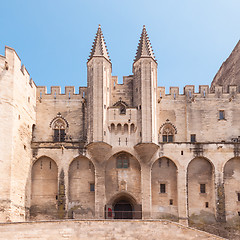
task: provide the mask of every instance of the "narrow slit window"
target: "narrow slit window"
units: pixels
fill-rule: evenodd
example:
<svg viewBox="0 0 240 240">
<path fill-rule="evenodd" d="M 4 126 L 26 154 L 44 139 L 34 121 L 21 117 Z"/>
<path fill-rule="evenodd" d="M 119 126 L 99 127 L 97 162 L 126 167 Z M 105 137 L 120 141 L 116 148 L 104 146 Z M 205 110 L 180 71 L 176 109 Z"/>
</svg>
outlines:
<svg viewBox="0 0 240 240">
<path fill-rule="evenodd" d="M 237 193 L 237 196 L 239 202 L 240 200 L 240 193 Z"/>
<path fill-rule="evenodd" d="M 220 110 L 219 113 L 219 120 L 224 120 L 225 118 L 225 114 L 224 110 Z"/>
<path fill-rule="evenodd" d="M 90 183 L 90 192 L 94 192 L 95 190 L 95 184 L 94 183 Z"/>
</svg>

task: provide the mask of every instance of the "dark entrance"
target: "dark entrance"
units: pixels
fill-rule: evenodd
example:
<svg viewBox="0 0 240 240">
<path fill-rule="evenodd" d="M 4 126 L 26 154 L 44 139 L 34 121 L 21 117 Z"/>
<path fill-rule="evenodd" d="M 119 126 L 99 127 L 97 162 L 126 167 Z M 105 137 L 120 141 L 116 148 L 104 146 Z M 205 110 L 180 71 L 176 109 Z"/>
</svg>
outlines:
<svg viewBox="0 0 240 240">
<path fill-rule="evenodd" d="M 133 217 L 133 211 L 132 206 L 128 201 L 124 200 L 121 200 L 117 202 L 114 206 L 114 218 L 117 219 L 132 219 Z"/>
</svg>

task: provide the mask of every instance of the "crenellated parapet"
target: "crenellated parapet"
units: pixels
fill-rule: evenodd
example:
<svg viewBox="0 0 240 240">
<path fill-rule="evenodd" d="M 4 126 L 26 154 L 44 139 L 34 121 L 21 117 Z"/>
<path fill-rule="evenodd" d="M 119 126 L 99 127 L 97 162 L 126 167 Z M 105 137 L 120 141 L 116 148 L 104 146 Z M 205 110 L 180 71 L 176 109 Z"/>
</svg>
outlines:
<svg viewBox="0 0 240 240">
<path fill-rule="evenodd" d="M 240 94 L 238 86 L 232 85 L 228 86 L 227 90 L 222 86 L 216 86 L 212 89 L 207 85 L 199 85 L 199 89 L 196 93 L 194 85 L 186 85 L 183 89 L 183 94 L 179 94 L 179 87 L 170 87 L 169 89 L 169 93 L 166 93 L 166 91 L 165 87 L 158 87 L 157 92 L 157 98 L 159 103 L 163 98 L 166 99 L 175 99 L 173 100 L 180 99 L 191 99 L 192 101 L 197 98 L 228 98 L 229 100 L 230 101 L 240 96 Z"/>
<path fill-rule="evenodd" d="M 84 100 L 87 96 L 87 87 L 79 87 L 79 92 L 77 93 L 75 93 L 75 87 L 73 86 L 67 86 L 65 87 L 65 91 L 63 94 L 61 91 L 61 87 L 59 86 L 52 86 L 51 88 L 51 92 L 49 93 L 47 93 L 47 87 L 45 86 L 38 86 L 37 89 L 37 99 L 41 100 L 44 99 L 55 99 L 64 100 L 68 99 L 69 100 L 73 99 Z"/>
<path fill-rule="evenodd" d="M 2 70 L 0 74 L 0 76 L 5 73 L 5 75 L 7 71 L 10 74 L 14 73 L 21 77 L 23 77 L 30 86 L 33 87 L 34 84 L 36 86 L 31 77 L 24 64 L 22 64 L 21 59 L 13 48 L 6 46 L 5 47 L 5 54 L 4 56 L 0 55 L 0 70 Z"/>
</svg>

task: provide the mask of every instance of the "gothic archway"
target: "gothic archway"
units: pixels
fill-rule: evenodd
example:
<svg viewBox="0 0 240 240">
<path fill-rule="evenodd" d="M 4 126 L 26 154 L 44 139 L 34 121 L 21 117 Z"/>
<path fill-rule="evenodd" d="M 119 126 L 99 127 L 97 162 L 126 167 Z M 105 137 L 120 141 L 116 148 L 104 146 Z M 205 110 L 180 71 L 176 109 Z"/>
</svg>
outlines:
<svg viewBox="0 0 240 240">
<path fill-rule="evenodd" d="M 125 196 L 118 198 L 117 200 L 114 204 L 113 206 L 114 214 L 114 219 L 133 219 L 133 212 L 134 210 L 133 205 L 132 205 L 130 200 Z"/>
<path fill-rule="evenodd" d="M 106 206 L 106 218 L 111 219 L 141 219 L 142 217 L 142 207 L 141 205 L 137 203 L 136 199 L 130 194 L 126 192 L 122 192 L 113 196 Z"/>
</svg>

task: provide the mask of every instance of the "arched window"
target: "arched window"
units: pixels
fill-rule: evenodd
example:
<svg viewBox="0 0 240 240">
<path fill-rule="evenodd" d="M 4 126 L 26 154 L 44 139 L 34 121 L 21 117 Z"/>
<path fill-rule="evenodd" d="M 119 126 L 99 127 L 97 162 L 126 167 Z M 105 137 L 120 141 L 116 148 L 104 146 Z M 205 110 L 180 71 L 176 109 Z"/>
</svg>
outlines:
<svg viewBox="0 0 240 240">
<path fill-rule="evenodd" d="M 127 105 L 124 101 L 120 100 L 122 99 L 120 98 L 121 99 L 112 106 L 120 108 L 119 109 L 119 114 L 126 114 L 126 111 Z"/>
<path fill-rule="evenodd" d="M 58 119 L 56 119 L 53 124 L 53 129 L 54 133 L 53 138 L 54 142 L 63 142 L 65 139 L 65 135 L 66 135 L 65 131 L 66 129 L 65 122 L 60 118 Z"/>
<path fill-rule="evenodd" d="M 173 125 L 167 124 L 163 127 L 162 132 L 162 142 L 173 142 L 174 140 L 174 135 L 175 129 L 171 126 Z"/>
</svg>

